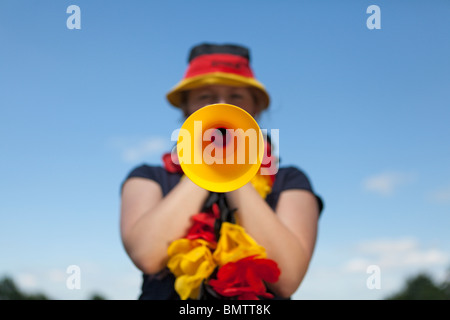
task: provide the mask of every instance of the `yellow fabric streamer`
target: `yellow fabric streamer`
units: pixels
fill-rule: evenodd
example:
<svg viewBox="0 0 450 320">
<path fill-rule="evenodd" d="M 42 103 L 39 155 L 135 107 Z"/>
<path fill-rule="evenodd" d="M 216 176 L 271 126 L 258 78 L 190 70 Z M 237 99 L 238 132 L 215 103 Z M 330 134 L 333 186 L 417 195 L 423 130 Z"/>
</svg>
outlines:
<svg viewBox="0 0 450 320">
<path fill-rule="evenodd" d="M 203 280 L 210 276 L 216 266 L 213 260 L 211 250 L 212 249 L 211 244 L 204 240 L 200 239 L 191 240 L 187 239 L 180 239 L 172 242 L 168 249 L 169 260 L 167 265 L 168 267 L 176 277 L 175 284 L 175 289 L 182 300 L 186 300 L 188 297 L 194 299 L 198 297 L 199 289 Z"/>
<path fill-rule="evenodd" d="M 263 175 L 257 174 L 252 178 L 251 182 L 256 191 L 258 192 L 263 199 L 265 199 L 267 195 L 271 192 L 272 188 L 272 181 L 270 176 L 268 175 Z"/>
<path fill-rule="evenodd" d="M 169 259 L 167 266 L 176 277 L 175 284 L 175 289 L 182 300 L 190 298 L 193 299 L 197 298 L 202 281 L 210 276 L 216 266 L 222 266 L 229 262 L 235 262 L 241 259 L 251 256 L 255 256 L 258 258 L 266 258 L 266 253 L 264 247 L 258 245 L 254 239 L 246 233 L 243 227 L 227 222 L 223 222 L 220 233 L 221 235 L 217 247 L 213 254 L 214 245 L 204 240 L 200 239 L 191 240 L 187 239 L 181 239 L 173 241 L 168 249 Z"/>
<path fill-rule="evenodd" d="M 256 256 L 259 258 L 266 258 L 266 253 L 264 247 L 258 245 L 254 239 L 245 232 L 244 228 L 238 225 L 227 222 L 223 222 L 221 227 L 220 238 L 216 249 L 213 254 L 214 261 L 220 266 L 222 266 L 229 262 L 234 262 L 249 256 Z"/>
</svg>

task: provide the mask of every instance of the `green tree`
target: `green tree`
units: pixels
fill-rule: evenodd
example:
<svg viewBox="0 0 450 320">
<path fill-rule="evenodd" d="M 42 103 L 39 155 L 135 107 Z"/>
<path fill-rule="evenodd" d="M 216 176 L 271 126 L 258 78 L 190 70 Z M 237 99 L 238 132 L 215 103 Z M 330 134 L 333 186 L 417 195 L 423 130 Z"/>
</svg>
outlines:
<svg viewBox="0 0 450 320">
<path fill-rule="evenodd" d="M 436 284 L 433 280 L 427 273 L 421 273 L 416 276 L 408 279 L 405 286 L 399 292 L 392 295 L 386 298 L 388 300 L 446 300 L 450 299 L 450 283 L 448 278 L 441 284 Z"/>
<path fill-rule="evenodd" d="M 31 294 L 25 293 L 21 291 L 10 277 L 5 277 L 0 280 L 0 300 L 50 300 L 45 294 L 41 293 L 35 293 Z M 87 300 L 107 300 L 102 294 L 98 293 L 93 293 Z"/>
<path fill-rule="evenodd" d="M 106 299 L 102 294 L 98 293 L 95 293 L 91 294 L 89 301 L 90 300 L 106 300 Z"/>
<path fill-rule="evenodd" d="M 447 298 L 448 299 L 450 299 L 450 266 L 447 271 L 447 273 L 446 278 L 441 286 L 442 291 L 443 291 Z"/>
<path fill-rule="evenodd" d="M 12 279 L 8 277 L 4 277 L 0 282 L 0 300 L 48 300 L 48 297 L 42 293 L 29 294 L 21 292 Z"/>
</svg>

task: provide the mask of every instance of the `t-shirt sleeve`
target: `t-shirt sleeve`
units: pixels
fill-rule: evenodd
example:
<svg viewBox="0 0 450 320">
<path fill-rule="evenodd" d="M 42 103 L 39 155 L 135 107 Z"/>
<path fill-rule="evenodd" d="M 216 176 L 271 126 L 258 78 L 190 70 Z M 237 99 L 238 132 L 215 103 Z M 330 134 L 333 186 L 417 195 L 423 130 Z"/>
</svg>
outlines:
<svg viewBox="0 0 450 320">
<path fill-rule="evenodd" d="M 153 180 L 157 182 L 159 181 L 159 176 L 158 172 L 157 167 L 153 167 L 146 165 L 141 165 L 131 170 L 129 174 L 127 176 L 125 180 L 125 181 L 131 178 L 136 177 L 144 178 Z"/>
<path fill-rule="evenodd" d="M 124 184 L 128 179 L 136 177 L 148 179 L 152 180 L 159 184 L 161 188 L 164 197 L 179 181 L 181 176 L 182 175 L 172 173 L 168 173 L 163 167 L 159 166 L 152 166 L 144 164 L 136 167 L 130 171 L 124 180 L 121 186 L 121 191 Z"/>
<path fill-rule="evenodd" d="M 321 213 L 323 209 L 324 205 L 322 198 L 316 194 L 308 177 L 303 171 L 295 167 L 288 167 L 284 168 L 281 168 L 275 179 L 275 182 L 273 188 L 274 193 L 273 196 L 276 203 L 281 192 L 288 190 L 296 189 L 309 191 L 315 196 L 318 203 L 319 209 L 319 213 Z"/>
<path fill-rule="evenodd" d="M 127 180 L 128 180 L 135 177 L 149 179 L 161 184 L 161 176 L 158 172 L 158 168 L 146 165 L 142 165 L 137 167 L 136 167 L 131 170 L 123 181 L 121 185 L 121 191 L 123 188 L 123 186 Z"/>
<path fill-rule="evenodd" d="M 280 192 L 285 190 L 294 189 L 298 189 L 307 190 L 313 192 L 313 190 L 310 182 L 308 178 L 304 172 L 298 169 L 293 167 L 288 167 L 290 168 L 286 168 L 286 173 L 284 178 L 284 182 L 281 186 Z"/>
</svg>

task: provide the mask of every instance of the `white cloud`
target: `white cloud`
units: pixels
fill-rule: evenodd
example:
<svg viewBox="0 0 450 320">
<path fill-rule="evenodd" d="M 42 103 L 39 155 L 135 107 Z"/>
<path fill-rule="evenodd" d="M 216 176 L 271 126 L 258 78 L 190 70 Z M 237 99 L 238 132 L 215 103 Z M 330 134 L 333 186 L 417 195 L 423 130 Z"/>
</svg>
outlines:
<svg viewBox="0 0 450 320">
<path fill-rule="evenodd" d="M 30 289 L 35 289 L 38 285 L 37 276 L 33 274 L 29 273 L 21 273 L 17 275 L 17 282 L 20 287 L 22 287 L 27 290 Z"/>
<path fill-rule="evenodd" d="M 171 142 L 169 139 L 158 136 L 151 136 L 144 138 L 115 138 L 111 139 L 110 144 L 113 148 L 118 149 L 121 155 L 122 160 L 128 163 L 133 163 L 145 161 L 150 159 L 156 156 L 160 157 L 165 152 L 170 151 Z"/>
<path fill-rule="evenodd" d="M 365 190 L 379 194 L 384 196 L 388 196 L 393 194 L 400 186 L 410 183 L 414 180 L 414 176 L 412 174 L 397 172 L 385 172 L 378 174 L 374 175 L 367 178 L 363 181 L 363 186 Z"/>
<path fill-rule="evenodd" d="M 293 295 L 293 299 L 319 299 L 323 300 L 332 299 L 368 299 L 372 300 L 383 299 L 401 290 L 408 278 L 416 275 L 424 271 L 438 282 L 445 278 L 450 260 L 450 252 L 446 243 L 436 246 L 426 245 L 415 236 L 367 239 L 349 247 L 337 242 L 330 247 L 323 247 L 316 253 L 306 276 L 297 292 Z M 370 288 L 367 281 L 375 274 L 372 270 L 367 268 L 371 266 L 379 266 L 380 288 Z"/>
<path fill-rule="evenodd" d="M 447 188 L 442 188 L 434 191 L 429 194 L 428 197 L 429 201 L 440 204 L 450 204 L 450 187 L 445 187 Z"/>
<path fill-rule="evenodd" d="M 379 239 L 360 243 L 357 247 L 357 250 L 362 253 L 369 254 L 385 254 L 387 253 L 392 254 L 396 254 L 413 250 L 418 247 L 418 242 L 415 238 L 409 237 L 406 237 L 398 239 Z"/>
<path fill-rule="evenodd" d="M 64 270 L 58 269 L 51 269 L 45 275 L 48 280 L 55 283 L 65 283 L 66 279 L 68 275 Z"/>
<path fill-rule="evenodd" d="M 53 267 L 49 268 L 41 267 L 30 267 L 25 270 L 8 273 L 21 291 L 29 293 L 36 293 L 40 292 L 52 299 L 79 300 L 88 299 L 95 291 L 109 299 L 129 300 L 134 300 L 138 297 L 142 279 L 142 275 L 134 266 L 130 266 L 130 262 L 121 262 L 112 267 L 104 263 L 99 263 L 92 261 L 79 261 L 81 289 L 71 289 L 67 287 L 66 281 L 71 274 L 66 272 L 69 265 L 60 265 L 60 267 Z"/>
<path fill-rule="evenodd" d="M 399 239 L 379 239 L 362 243 L 356 248 L 357 256 L 350 260 L 344 265 L 344 270 L 348 272 L 365 272 L 369 265 L 376 265 L 385 270 L 418 269 L 424 269 L 434 267 L 440 267 L 445 268 L 450 259 L 449 253 L 437 248 L 423 248 L 415 238 L 408 237 Z"/>
<path fill-rule="evenodd" d="M 344 271 L 351 272 L 365 272 L 368 266 L 373 264 L 373 262 L 366 258 L 353 258 L 345 264 L 344 269 Z"/>
</svg>

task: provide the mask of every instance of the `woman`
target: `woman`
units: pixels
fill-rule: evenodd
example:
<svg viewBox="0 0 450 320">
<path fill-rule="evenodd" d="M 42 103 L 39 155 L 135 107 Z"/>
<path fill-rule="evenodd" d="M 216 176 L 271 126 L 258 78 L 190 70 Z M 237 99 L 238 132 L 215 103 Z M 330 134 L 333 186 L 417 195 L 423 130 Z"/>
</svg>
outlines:
<svg viewBox="0 0 450 320">
<path fill-rule="evenodd" d="M 176 172 L 160 166 L 150 166 L 144 165 L 134 169 L 126 178 L 122 188 L 121 223 L 121 234 L 124 246 L 132 261 L 144 274 L 141 299 L 176 299 L 180 298 L 174 287 L 175 276 L 167 267 L 169 260 L 168 249 L 173 242 L 184 237 L 192 225 L 193 216 L 201 211 L 210 196 L 210 192 L 198 186 L 186 177 L 181 180 L 182 172 Z M 313 253 L 317 232 L 318 217 L 322 209 L 322 201 L 313 191 L 307 177 L 297 167 L 279 168 L 275 176 L 268 195 L 264 199 L 250 182 L 242 187 L 225 195 L 229 208 L 238 208 L 234 214 L 236 219 L 250 237 L 265 249 L 265 257 L 275 262 L 280 272 L 275 282 L 266 284 L 269 291 L 277 298 L 288 298 L 297 290 L 305 275 Z M 189 65 L 184 78 L 167 95 L 169 102 L 182 110 L 186 117 L 206 105 L 217 103 L 224 103 L 236 105 L 256 117 L 269 106 L 269 96 L 261 83 L 254 78 L 250 65 L 249 51 L 244 46 L 201 44 L 192 49 L 189 58 Z"/>
</svg>

